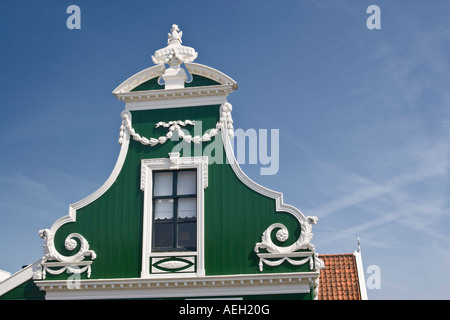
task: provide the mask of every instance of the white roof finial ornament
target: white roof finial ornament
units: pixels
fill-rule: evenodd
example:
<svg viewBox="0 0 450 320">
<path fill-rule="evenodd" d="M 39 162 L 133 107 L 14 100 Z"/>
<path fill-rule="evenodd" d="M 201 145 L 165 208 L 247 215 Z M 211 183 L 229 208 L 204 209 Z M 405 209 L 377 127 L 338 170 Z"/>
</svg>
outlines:
<svg viewBox="0 0 450 320">
<path fill-rule="evenodd" d="M 168 33 L 168 44 L 170 44 L 172 42 L 179 42 L 181 45 L 182 41 L 181 39 L 182 37 L 182 33 L 176 24 L 173 24 L 172 26 L 171 33 Z"/>
<path fill-rule="evenodd" d="M 193 48 L 184 46 L 181 45 L 182 41 L 181 39 L 183 34 L 175 23 L 172 27 L 171 31 L 168 35 L 168 46 L 164 48 L 157 50 L 152 57 L 152 61 L 156 64 L 161 64 L 178 65 L 185 62 L 191 62 L 196 59 L 198 54 Z"/>
<path fill-rule="evenodd" d="M 152 60 L 154 63 L 159 65 L 168 64 L 169 68 L 165 70 L 162 77 L 165 82 L 165 89 L 171 89 L 184 88 L 184 83 L 187 79 L 184 69 L 179 66 L 183 63 L 194 61 L 197 57 L 198 53 L 193 48 L 180 45 L 182 44 L 182 33 L 176 24 L 173 24 L 171 31 L 168 35 L 168 45 L 164 48 L 157 50 L 152 56 Z"/>
</svg>

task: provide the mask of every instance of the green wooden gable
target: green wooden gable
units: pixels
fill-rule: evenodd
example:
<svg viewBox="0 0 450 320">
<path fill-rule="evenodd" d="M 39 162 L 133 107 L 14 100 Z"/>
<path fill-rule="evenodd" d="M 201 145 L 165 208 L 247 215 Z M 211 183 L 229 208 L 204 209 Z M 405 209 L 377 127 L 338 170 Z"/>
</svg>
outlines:
<svg viewBox="0 0 450 320">
<path fill-rule="evenodd" d="M 234 156 L 230 141 L 233 133 L 232 108 L 225 98 L 237 88 L 236 82 L 218 70 L 192 62 L 198 56 L 193 49 L 181 45 L 179 29 L 174 25 L 170 35 L 168 47 L 155 52 L 153 59 L 156 65 L 140 72 L 123 82 L 113 93 L 125 104 L 120 131 L 121 150 L 115 167 L 105 184 L 90 196 L 70 206 L 68 215 L 58 220 L 49 229 L 41 230 L 40 234 L 44 241 L 44 256 L 34 269 L 32 282 L 45 294 L 46 299 L 144 298 L 234 297 L 253 298 L 313 299 L 317 296 L 318 276 L 323 265 L 311 243 L 313 226 L 318 220 L 314 217 L 306 217 L 297 209 L 283 203 L 282 194 L 265 188 L 251 181 L 242 171 Z M 162 233 L 155 226 L 158 205 L 155 198 L 158 181 L 155 174 L 166 172 L 170 174 L 190 170 L 195 174 L 195 189 L 190 196 L 162 196 L 160 203 L 177 203 L 177 211 L 185 203 L 196 203 L 190 237 L 195 236 L 195 248 L 188 250 L 171 247 L 166 250 L 154 247 L 154 238 Z M 180 238 L 185 237 L 180 226 L 175 226 Z"/>
</svg>

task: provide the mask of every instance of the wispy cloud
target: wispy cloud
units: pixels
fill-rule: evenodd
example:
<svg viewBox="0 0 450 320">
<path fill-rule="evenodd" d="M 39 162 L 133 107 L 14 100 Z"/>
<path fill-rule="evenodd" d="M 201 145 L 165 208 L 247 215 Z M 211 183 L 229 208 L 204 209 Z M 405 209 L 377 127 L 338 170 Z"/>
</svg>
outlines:
<svg viewBox="0 0 450 320">
<path fill-rule="evenodd" d="M 0 195 L 0 214 L 5 220 L 8 215 L 16 216 L 20 215 L 25 217 L 38 216 L 47 223 L 53 223 L 54 220 L 67 214 L 71 203 L 79 200 L 86 195 L 95 190 L 96 184 L 90 181 L 85 181 L 75 176 L 71 176 L 66 173 L 47 168 L 40 170 L 39 175 L 43 180 L 32 177 L 32 175 L 17 171 L 2 172 L 0 175 L 0 184 L 2 188 L 2 192 Z"/>
<path fill-rule="evenodd" d="M 43 218 L 48 219 L 55 214 L 55 211 L 61 210 L 64 206 L 64 201 L 57 194 L 54 190 L 49 189 L 47 185 L 34 179 L 30 176 L 18 171 L 10 171 L 0 176 L 0 182 L 2 186 L 2 190 L 4 190 L 0 196 L 0 205 L 1 209 L 0 212 L 4 219 L 6 215 L 21 215 L 25 217 L 39 214 Z"/>
<path fill-rule="evenodd" d="M 360 204 L 365 201 L 387 195 L 399 194 L 402 188 L 435 177 L 446 176 L 450 164 L 447 156 L 450 149 L 446 147 L 436 152 L 432 152 L 433 154 L 440 153 L 437 158 L 427 157 L 419 169 L 412 171 L 408 171 L 398 176 L 396 176 L 384 183 L 374 182 L 365 177 L 358 177 L 358 185 L 355 185 L 355 190 L 347 195 L 336 199 L 317 208 L 309 210 L 309 214 L 318 216 L 322 218 L 346 208 Z M 361 188 L 361 181 L 365 182 L 366 186 Z M 353 173 L 354 177 L 359 174 Z"/>
</svg>

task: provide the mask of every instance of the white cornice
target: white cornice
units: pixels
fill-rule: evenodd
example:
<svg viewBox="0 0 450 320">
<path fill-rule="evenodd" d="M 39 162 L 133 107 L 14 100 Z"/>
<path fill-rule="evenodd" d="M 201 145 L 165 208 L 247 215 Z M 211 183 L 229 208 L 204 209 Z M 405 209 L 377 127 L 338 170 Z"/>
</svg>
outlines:
<svg viewBox="0 0 450 320">
<path fill-rule="evenodd" d="M 131 92 L 116 94 L 117 98 L 126 103 L 125 108 L 131 111 L 138 110 L 171 108 L 186 107 L 208 105 L 216 105 L 226 102 L 226 98 L 233 90 L 231 85 L 218 85 L 216 86 L 190 87 L 191 88 L 170 89 L 154 90 Z"/>
<path fill-rule="evenodd" d="M 73 288 L 74 283 L 60 280 L 47 281 L 43 280 L 34 282 L 40 289 L 46 291 L 46 299 L 62 300 L 67 299 L 105 299 L 112 298 L 117 299 L 186 297 L 223 296 L 255 295 L 268 294 L 308 293 L 318 278 L 319 272 L 304 272 L 300 273 L 287 273 L 257 274 L 226 276 L 187 277 L 175 279 L 171 278 L 145 279 L 140 278 L 120 279 L 78 280 L 77 289 Z"/>
</svg>

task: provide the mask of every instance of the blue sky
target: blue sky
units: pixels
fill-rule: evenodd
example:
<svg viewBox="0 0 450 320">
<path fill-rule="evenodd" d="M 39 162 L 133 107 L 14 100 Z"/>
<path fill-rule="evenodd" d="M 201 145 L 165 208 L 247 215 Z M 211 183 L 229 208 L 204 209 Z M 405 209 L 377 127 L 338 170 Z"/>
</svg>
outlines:
<svg viewBox="0 0 450 320">
<path fill-rule="evenodd" d="M 194 47 L 199 54 L 196 62 L 218 69 L 238 81 L 239 89 L 230 96 L 235 128 L 279 129 L 279 172 L 275 175 L 260 175 L 261 164 L 242 166 L 245 172 L 258 183 L 283 193 L 285 202 L 299 208 L 304 214 L 318 216 L 313 242 L 319 253 L 348 253 L 356 250 L 359 235 L 364 266 L 378 265 L 381 271 L 381 289 L 368 290 L 369 299 L 450 299 L 449 172 L 450 126 L 450 1 L 386 1 L 382 0 L 360 1 L 165 1 L 22 1 L 2 0 L 0 4 L 0 91 L 1 95 L 0 176 L 0 268 L 12 273 L 42 257 L 42 243 L 37 230 L 50 227 L 54 221 L 68 213 L 69 204 L 82 199 L 100 187 L 112 171 L 119 152 L 118 137 L 123 105 L 110 92 L 134 73 L 153 65 L 150 55 L 167 44 L 167 34 L 174 22 L 183 30 L 183 45 Z M 81 30 L 70 30 L 66 28 L 67 8 L 71 3 L 81 7 Z M 381 30 L 368 30 L 366 8 L 373 3 L 381 8 Z"/>
</svg>

